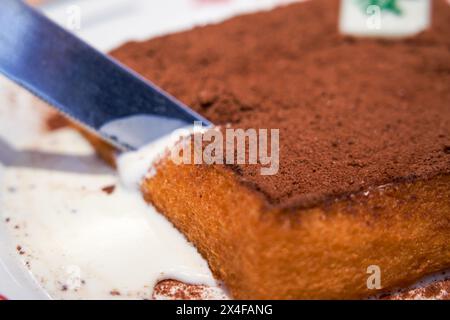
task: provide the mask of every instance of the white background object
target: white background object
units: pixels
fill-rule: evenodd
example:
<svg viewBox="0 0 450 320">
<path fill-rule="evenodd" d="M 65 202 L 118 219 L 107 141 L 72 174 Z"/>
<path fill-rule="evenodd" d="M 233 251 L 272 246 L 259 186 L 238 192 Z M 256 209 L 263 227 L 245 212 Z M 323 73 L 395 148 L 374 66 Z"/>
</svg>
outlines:
<svg viewBox="0 0 450 320">
<path fill-rule="evenodd" d="M 375 6 L 371 6 L 366 9 L 360 4 L 365 1 L 353 0 L 342 0 L 341 4 L 340 31 L 344 34 L 359 36 L 386 37 L 402 37 L 414 35 L 426 29 L 430 24 L 430 14 L 431 4 L 429 0 L 397 0 L 398 6 L 402 10 L 401 14 L 395 14 L 394 12 L 381 10 Z"/>
</svg>

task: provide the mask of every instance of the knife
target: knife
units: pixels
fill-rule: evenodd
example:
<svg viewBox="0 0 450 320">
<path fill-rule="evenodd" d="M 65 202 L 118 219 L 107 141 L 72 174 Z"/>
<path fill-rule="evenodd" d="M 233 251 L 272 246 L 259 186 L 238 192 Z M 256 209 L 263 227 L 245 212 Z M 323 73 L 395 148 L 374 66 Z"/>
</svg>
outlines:
<svg viewBox="0 0 450 320">
<path fill-rule="evenodd" d="M 54 107 L 71 119 L 98 136 L 123 151 L 137 149 L 180 128 L 191 126 L 196 122 L 200 122 L 203 126 L 211 126 L 210 122 L 150 82 L 113 59 L 94 49 L 35 10 L 19 0 L 1 0 L 0 9 L 0 72 Z"/>
</svg>

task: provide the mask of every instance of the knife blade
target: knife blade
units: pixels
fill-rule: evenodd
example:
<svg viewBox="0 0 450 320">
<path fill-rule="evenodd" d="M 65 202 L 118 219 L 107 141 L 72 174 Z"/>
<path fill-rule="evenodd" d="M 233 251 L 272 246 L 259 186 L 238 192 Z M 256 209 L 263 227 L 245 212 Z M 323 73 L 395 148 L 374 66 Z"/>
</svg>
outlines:
<svg viewBox="0 0 450 320">
<path fill-rule="evenodd" d="M 194 122 L 199 122 L 204 126 L 211 126 L 210 122 L 152 83 L 113 59 L 96 50 L 21 1 L 17 0 L 2 0 L 0 10 L 0 72 L 45 101 L 90 131 L 122 150 L 130 150 L 137 149 L 180 128 L 192 126 Z"/>
</svg>

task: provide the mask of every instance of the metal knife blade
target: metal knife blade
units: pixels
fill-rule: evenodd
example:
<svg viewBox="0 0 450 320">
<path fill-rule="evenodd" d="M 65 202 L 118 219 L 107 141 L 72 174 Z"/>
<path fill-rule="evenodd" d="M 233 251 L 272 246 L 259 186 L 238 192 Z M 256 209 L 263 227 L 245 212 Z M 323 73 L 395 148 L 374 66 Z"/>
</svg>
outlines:
<svg viewBox="0 0 450 320">
<path fill-rule="evenodd" d="M 194 121 L 199 121 L 205 126 L 211 126 L 210 122 L 153 84 L 111 58 L 94 49 L 21 1 L 15 0 L 1 0 L 0 9 L 0 72 L 30 91 L 85 127 L 122 150 L 136 149 L 179 128 L 193 125 Z"/>
</svg>

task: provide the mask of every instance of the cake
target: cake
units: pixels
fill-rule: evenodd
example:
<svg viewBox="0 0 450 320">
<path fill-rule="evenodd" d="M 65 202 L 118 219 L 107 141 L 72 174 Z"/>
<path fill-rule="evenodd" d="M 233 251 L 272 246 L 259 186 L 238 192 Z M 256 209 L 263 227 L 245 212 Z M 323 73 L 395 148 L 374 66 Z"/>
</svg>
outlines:
<svg viewBox="0 0 450 320">
<path fill-rule="evenodd" d="M 339 1 L 314 0 L 235 18 L 216 25 L 210 25 L 142 42 L 130 42 L 112 52 L 112 56 L 146 77 L 219 126 L 242 128 L 276 128 L 280 130 L 280 169 L 276 175 L 260 176 L 258 165 L 176 165 L 167 157 L 156 164 L 156 174 L 148 177 L 142 184 L 143 195 L 187 237 L 207 260 L 215 276 L 226 284 L 235 299 L 316 299 L 363 298 L 408 285 L 429 274 L 450 268 L 450 8 L 444 0 L 433 1 L 433 27 L 416 36 L 398 40 L 356 38 L 340 35 L 337 28 Z M 379 267 L 382 284 L 374 290 L 367 285 L 371 266 Z M 112 152 L 97 141 L 93 144 L 106 155 Z"/>
</svg>

